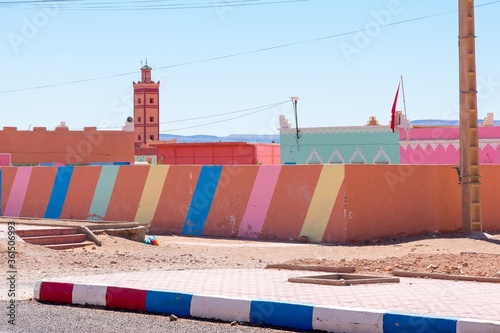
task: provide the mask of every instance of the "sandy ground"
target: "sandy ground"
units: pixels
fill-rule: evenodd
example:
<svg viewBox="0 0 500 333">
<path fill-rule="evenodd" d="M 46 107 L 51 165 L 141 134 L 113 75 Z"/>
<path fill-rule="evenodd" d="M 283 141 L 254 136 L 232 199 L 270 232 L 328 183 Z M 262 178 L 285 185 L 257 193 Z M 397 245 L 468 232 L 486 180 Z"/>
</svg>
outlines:
<svg viewBox="0 0 500 333">
<path fill-rule="evenodd" d="M 387 239 L 372 243 L 348 245 L 266 242 L 230 239 L 199 238 L 172 236 L 157 236 L 160 246 L 154 246 L 106 235 L 98 235 L 102 242 L 102 247 L 92 245 L 86 247 L 67 250 L 53 250 L 40 246 L 16 242 L 17 291 L 19 299 L 30 299 L 33 294 L 33 286 L 37 280 L 62 276 L 98 274 L 133 271 L 201 269 L 222 268 L 265 268 L 267 264 L 287 263 L 338 266 L 355 266 L 356 272 L 380 275 L 390 275 L 392 270 L 403 270 L 417 272 L 435 272 L 451 274 L 495 277 L 500 278 L 500 233 L 489 235 L 489 239 L 479 239 L 477 235 L 466 237 L 460 234 L 437 235 L 431 234 L 419 237 Z M 0 253 L 7 253 L 7 239 L 0 240 Z M 7 272 L 7 258 L 5 258 L 3 271 Z M 0 299 L 5 299 L 6 295 L 1 294 Z"/>
</svg>

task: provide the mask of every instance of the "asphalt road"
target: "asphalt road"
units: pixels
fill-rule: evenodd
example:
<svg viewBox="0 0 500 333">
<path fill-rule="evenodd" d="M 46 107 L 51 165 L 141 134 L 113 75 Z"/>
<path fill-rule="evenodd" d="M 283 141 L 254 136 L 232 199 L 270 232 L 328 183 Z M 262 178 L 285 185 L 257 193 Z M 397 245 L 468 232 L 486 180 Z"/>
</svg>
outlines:
<svg viewBox="0 0 500 333">
<path fill-rule="evenodd" d="M 297 331 L 283 330 L 276 328 L 249 326 L 249 324 L 240 324 L 232 327 L 230 323 L 198 320 L 186 318 L 180 318 L 174 321 L 170 321 L 169 316 L 129 312 L 95 308 L 91 308 L 63 305 L 46 304 L 31 300 L 17 302 L 17 312 L 14 325 L 8 323 L 7 301 L 0 301 L 1 312 L 0 333 L 7 332 L 12 333 L 90 333 L 94 332 L 105 333 L 150 333 L 171 332 L 182 333 L 186 332 L 215 333 L 224 332 L 239 333 L 264 333 L 305 332 Z"/>
</svg>

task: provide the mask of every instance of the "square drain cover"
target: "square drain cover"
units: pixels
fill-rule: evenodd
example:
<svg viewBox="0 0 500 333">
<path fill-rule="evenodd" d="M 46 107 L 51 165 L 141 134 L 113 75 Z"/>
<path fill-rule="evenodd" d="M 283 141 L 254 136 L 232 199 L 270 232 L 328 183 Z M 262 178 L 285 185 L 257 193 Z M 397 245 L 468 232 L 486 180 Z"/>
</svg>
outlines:
<svg viewBox="0 0 500 333">
<path fill-rule="evenodd" d="M 399 278 L 394 277 L 376 276 L 365 275 L 349 274 L 329 274 L 325 275 L 320 275 L 297 277 L 288 278 L 288 282 L 301 283 L 321 284 L 326 285 L 347 286 L 345 285 L 365 284 L 388 283 L 397 283 L 400 281 Z"/>
</svg>

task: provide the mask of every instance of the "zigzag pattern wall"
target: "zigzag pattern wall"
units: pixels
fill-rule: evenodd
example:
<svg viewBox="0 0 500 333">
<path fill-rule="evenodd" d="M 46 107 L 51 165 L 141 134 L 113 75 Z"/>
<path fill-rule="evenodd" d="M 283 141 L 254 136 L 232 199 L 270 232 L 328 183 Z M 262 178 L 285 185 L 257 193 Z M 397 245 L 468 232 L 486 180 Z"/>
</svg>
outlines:
<svg viewBox="0 0 500 333">
<path fill-rule="evenodd" d="M 258 239 L 286 240 L 295 239 L 302 235 L 307 235 L 309 240 L 314 242 L 343 240 L 340 236 L 344 227 L 344 196 L 338 194 L 343 192 L 345 172 L 343 165 L 273 166 L 106 166 L 8 167 L 0 168 L 1 212 L 2 216 L 59 219 L 76 219 L 106 221 L 135 221 L 148 225 L 151 233 L 235 237 Z"/>
</svg>

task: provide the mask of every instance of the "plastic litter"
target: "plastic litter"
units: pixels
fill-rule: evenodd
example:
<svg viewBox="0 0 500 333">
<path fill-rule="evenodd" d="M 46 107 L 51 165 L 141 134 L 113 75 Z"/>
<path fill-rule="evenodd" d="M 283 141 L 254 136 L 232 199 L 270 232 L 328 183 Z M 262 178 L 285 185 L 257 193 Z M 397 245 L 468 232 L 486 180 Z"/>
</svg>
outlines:
<svg viewBox="0 0 500 333">
<path fill-rule="evenodd" d="M 156 237 L 157 236 L 148 236 L 144 241 L 145 244 L 151 245 L 158 246 L 160 245 Z"/>
</svg>

